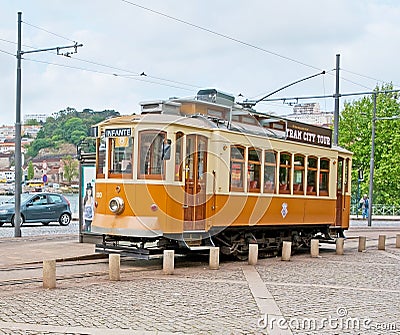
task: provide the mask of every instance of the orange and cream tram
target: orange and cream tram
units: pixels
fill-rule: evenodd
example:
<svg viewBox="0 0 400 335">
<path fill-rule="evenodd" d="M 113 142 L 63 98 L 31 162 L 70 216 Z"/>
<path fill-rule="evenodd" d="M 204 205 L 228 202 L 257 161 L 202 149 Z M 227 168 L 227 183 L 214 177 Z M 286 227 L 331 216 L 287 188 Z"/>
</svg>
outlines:
<svg viewBox="0 0 400 335">
<path fill-rule="evenodd" d="M 103 241 L 96 250 L 106 252 L 114 249 L 131 252 L 141 257 L 163 249 L 194 250 L 218 245 L 223 254 L 229 254 L 241 259 L 247 256 L 249 243 L 258 243 L 260 254 L 273 254 L 279 251 L 284 241 L 292 241 L 292 249 L 310 245 L 310 239 L 332 240 L 332 236 L 342 236 L 349 225 L 352 154 L 343 148 L 332 146 L 330 129 L 300 123 L 246 109 L 234 102 L 234 97 L 214 90 L 200 90 L 195 98 L 148 102 L 141 104 L 141 114 L 109 119 L 93 127 L 97 138 L 95 212 L 91 231 L 103 235 Z"/>
</svg>

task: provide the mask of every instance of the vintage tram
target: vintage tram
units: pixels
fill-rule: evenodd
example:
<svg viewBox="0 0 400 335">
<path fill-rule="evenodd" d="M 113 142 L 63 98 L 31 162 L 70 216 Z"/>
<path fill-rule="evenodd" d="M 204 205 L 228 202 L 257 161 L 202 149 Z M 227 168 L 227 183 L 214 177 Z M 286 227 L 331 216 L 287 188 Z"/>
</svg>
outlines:
<svg viewBox="0 0 400 335">
<path fill-rule="evenodd" d="M 96 154 L 95 215 L 92 224 L 92 232 L 103 235 L 103 242 L 97 246 L 97 251 L 130 253 L 144 259 L 165 249 L 186 250 L 200 250 L 219 245 L 222 253 L 246 259 L 249 243 L 258 243 L 260 255 L 277 254 L 284 241 L 291 241 L 293 249 L 309 245 L 312 238 L 330 241 L 336 236 L 343 236 L 343 231 L 349 227 L 352 153 L 331 143 L 331 130 L 264 114 L 235 103 L 233 96 L 211 89 L 201 91 L 193 98 L 179 98 L 141 103 L 141 113 L 104 120 L 93 128 L 97 143 Z"/>
</svg>

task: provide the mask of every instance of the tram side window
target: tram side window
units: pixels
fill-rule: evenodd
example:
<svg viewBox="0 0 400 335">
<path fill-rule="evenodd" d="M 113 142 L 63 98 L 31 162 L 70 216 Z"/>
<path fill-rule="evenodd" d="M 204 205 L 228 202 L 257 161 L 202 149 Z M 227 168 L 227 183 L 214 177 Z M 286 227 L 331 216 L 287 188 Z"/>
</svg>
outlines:
<svg viewBox="0 0 400 335">
<path fill-rule="evenodd" d="M 316 191 L 317 171 L 317 158 L 315 157 L 308 157 L 307 177 L 307 190 L 306 194 L 309 195 L 316 195 Z"/>
<path fill-rule="evenodd" d="M 349 192 L 349 174 L 350 160 L 348 159 L 346 159 L 345 164 L 345 178 L 344 183 L 345 181 L 345 192 Z"/>
<path fill-rule="evenodd" d="M 106 144 L 105 137 L 103 136 L 97 140 L 97 173 L 96 171 L 97 178 L 103 178 L 105 177 L 106 159 Z"/>
<path fill-rule="evenodd" d="M 304 177 L 305 169 L 304 160 L 304 156 L 300 155 L 295 155 L 294 160 L 294 179 L 293 183 L 294 193 L 301 194 L 303 194 L 304 190 L 303 186 L 304 184 Z"/>
<path fill-rule="evenodd" d="M 264 176 L 264 193 L 275 193 L 275 183 L 276 177 L 275 179 L 276 171 L 276 153 L 271 151 L 266 151 L 265 154 Z"/>
<path fill-rule="evenodd" d="M 122 173 L 129 173 L 129 168 L 131 174 L 132 168 L 132 147 L 133 139 L 130 137 L 118 137 L 109 139 L 110 156 L 110 160 L 109 173 L 110 177 L 120 177 Z"/>
<path fill-rule="evenodd" d="M 281 153 L 280 157 L 279 176 L 279 193 L 290 193 L 291 173 L 291 154 L 287 153 Z"/>
<path fill-rule="evenodd" d="M 179 131 L 176 135 L 175 140 L 175 175 L 174 180 L 177 181 L 182 181 L 182 168 L 183 162 L 182 157 L 183 159 L 183 133 Z"/>
<path fill-rule="evenodd" d="M 337 189 L 341 194 L 343 190 L 343 158 L 339 157 L 337 167 Z"/>
<path fill-rule="evenodd" d="M 260 190 L 261 174 L 261 151 L 257 149 L 251 148 L 248 151 L 248 188 L 249 192 L 259 192 Z"/>
<path fill-rule="evenodd" d="M 231 151 L 230 172 L 231 170 L 230 179 L 230 191 L 244 191 L 244 178 L 245 156 L 245 148 L 237 146 L 231 146 Z"/>
<path fill-rule="evenodd" d="M 166 133 L 162 132 L 154 131 L 144 131 L 139 134 L 139 165 L 138 178 L 143 179 L 164 179 L 164 162 L 162 159 L 162 153 L 163 147 L 162 145 L 166 137 Z"/>
<path fill-rule="evenodd" d="M 320 194 L 321 196 L 325 196 L 329 195 L 329 163 L 330 163 L 328 159 L 321 159 L 320 164 L 320 177 L 319 186 Z"/>
</svg>

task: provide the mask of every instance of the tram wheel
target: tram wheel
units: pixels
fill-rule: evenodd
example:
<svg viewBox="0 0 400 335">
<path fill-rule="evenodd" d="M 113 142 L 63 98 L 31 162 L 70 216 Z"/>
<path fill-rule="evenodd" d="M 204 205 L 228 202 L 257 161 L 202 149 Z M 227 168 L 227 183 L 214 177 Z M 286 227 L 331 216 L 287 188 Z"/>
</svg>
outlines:
<svg viewBox="0 0 400 335">
<path fill-rule="evenodd" d="M 242 253 L 238 253 L 234 254 L 234 257 L 237 257 L 235 258 L 241 261 L 247 261 L 248 259 L 248 255 L 247 253 L 241 254 Z"/>
</svg>

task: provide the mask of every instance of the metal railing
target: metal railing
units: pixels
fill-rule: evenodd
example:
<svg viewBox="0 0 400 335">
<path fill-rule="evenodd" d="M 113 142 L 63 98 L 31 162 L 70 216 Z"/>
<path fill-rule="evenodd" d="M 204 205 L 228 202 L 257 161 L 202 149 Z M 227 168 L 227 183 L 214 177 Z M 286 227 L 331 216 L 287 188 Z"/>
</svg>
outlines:
<svg viewBox="0 0 400 335">
<path fill-rule="evenodd" d="M 396 216 L 400 216 L 400 205 L 391 205 L 377 204 L 373 204 L 372 207 L 372 214 L 375 215 Z M 362 211 L 357 204 L 353 204 L 350 211 L 351 215 L 362 215 Z"/>
</svg>

